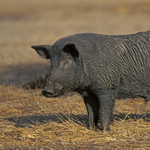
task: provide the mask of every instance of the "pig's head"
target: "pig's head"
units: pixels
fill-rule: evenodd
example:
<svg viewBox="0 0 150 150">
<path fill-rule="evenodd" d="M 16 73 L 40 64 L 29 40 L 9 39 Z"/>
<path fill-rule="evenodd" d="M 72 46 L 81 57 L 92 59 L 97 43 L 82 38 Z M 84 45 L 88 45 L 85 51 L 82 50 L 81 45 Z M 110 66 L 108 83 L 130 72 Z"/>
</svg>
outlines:
<svg viewBox="0 0 150 150">
<path fill-rule="evenodd" d="M 50 46 L 52 45 L 44 45 L 32 46 L 32 48 L 36 50 L 37 53 L 41 56 L 46 59 L 50 59 L 51 66 L 49 75 L 46 80 L 42 92 L 44 96 L 49 97 L 56 97 L 61 95 L 67 92 L 76 90 L 77 89 L 80 87 L 83 81 L 84 77 L 83 64 L 82 64 L 80 59 L 79 52 L 76 47 L 75 44 L 71 44 L 69 43 L 60 48 L 56 45 Z"/>
</svg>

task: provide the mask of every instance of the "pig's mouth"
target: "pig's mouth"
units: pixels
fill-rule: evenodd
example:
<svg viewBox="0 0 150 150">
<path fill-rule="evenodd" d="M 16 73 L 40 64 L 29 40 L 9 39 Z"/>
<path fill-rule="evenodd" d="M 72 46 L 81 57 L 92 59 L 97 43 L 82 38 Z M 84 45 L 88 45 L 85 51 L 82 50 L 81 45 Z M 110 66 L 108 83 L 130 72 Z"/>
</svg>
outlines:
<svg viewBox="0 0 150 150">
<path fill-rule="evenodd" d="M 58 97 L 62 95 L 63 95 L 61 91 L 60 91 L 56 93 L 51 92 L 46 90 L 43 90 L 42 93 L 44 96 L 49 98 L 52 97 Z"/>
<path fill-rule="evenodd" d="M 53 97 L 53 93 L 50 92 L 46 90 L 43 90 L 42 93 L 45 97 Z"/>
<path fill-rule="evenodd" d="M 44 96 L 49 98 L 52 97 L 58 97 L 64 94 L 60 93 L 62 92 L 54 93 L 50 92 L 45 90 L 43 90 L 42 93 Z"/>
</svg>

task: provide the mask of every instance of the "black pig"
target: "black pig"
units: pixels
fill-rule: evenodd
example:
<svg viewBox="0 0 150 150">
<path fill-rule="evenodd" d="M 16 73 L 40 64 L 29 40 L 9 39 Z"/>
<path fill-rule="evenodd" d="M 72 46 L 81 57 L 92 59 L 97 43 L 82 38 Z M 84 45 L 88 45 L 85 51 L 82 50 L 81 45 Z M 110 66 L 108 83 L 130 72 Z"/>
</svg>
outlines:
<svg viewBox="0 0 150 150">
<path fill-rule="evenodd" d="M 116 98 L 142 97 L 147 101 L 149 100 L 150 90 L 150 31 L 127 35 L 117 35 L 113 36 L 96 34 L 89 33 L 72 35 L 61 39 L 57 41 L 52 45 L 44 45 L 32 46 L 36 51 L 40 55 L 44 58 L 49 59 L 51 63 L 51 67 L 49 75 L 45 83 L 44 88 L 42 92 L 46 97 L 57 97 L 67 92 L 76 91 L 82 95 L 87 109 L 89 121 L 91 128 L 98 125 L 98 119 L 100 119 L 101 125 L 102 130 L 108 131 L 109 129 L 110 120 L 113 114 L 114 103 Z"/>
</svg>

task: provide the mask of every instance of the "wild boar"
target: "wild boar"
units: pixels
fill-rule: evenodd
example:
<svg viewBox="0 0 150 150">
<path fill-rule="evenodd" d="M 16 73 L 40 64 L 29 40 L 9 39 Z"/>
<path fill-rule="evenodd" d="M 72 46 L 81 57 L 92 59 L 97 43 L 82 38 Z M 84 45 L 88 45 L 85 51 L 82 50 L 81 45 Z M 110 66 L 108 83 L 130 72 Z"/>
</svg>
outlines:
<svg viewBox="0 0 150 150">
<path fill-rule="evenodd" d="M 101 126 L 101 130 L 109 131 L 110 130 L 109 126 L 111 117 L 113 116 L 113 111 L 115 99 L 120 98 L 132 98 L 139 97 L 144 98 L 146 102 L 149 100 L 150 92 L 150 31 L 127 35 L 104 35 L 91 33 L 77 34 L 70 36 L 62 38 L 57 41 L 52 45 L 42 45 L 32 46 L 36 51 L 39 55 L 46 59 L 50 59 L 51 64 L 50 68 L 50 72 L 47 78 L 42 92 L 44 96 L 49 97 L 57 97 L 67 92 L 74 91 L 78 92 L 82 95 L 87 109 L 89 121 L 91 128 L 98 127 L 98 120 L 100 119 Z"/>
</svg>

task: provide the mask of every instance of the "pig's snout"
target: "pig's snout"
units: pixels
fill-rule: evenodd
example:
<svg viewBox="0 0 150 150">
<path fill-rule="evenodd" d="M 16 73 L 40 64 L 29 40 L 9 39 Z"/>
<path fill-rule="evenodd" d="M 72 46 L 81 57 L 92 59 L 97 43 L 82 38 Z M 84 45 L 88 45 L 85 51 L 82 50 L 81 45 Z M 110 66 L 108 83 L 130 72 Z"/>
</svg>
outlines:
<svg viewBox="0 0 150 150">
<path fill-rule="evenodd" d="M 45 88 L 42 92 L 42 94 L 46 97 L 52 97 L 53 95 L 53 91 L 51 90 L 45 90 Z"/>
<path fill-rule="evenodd" d="M 61 95 L 62 93 L 62 88 L 63 88 L 59 83 L 51 84 L 53 83 L 46 85 L 43 90 L 42 93 L 45 97 L 56 97 Z"/>
</svg>

